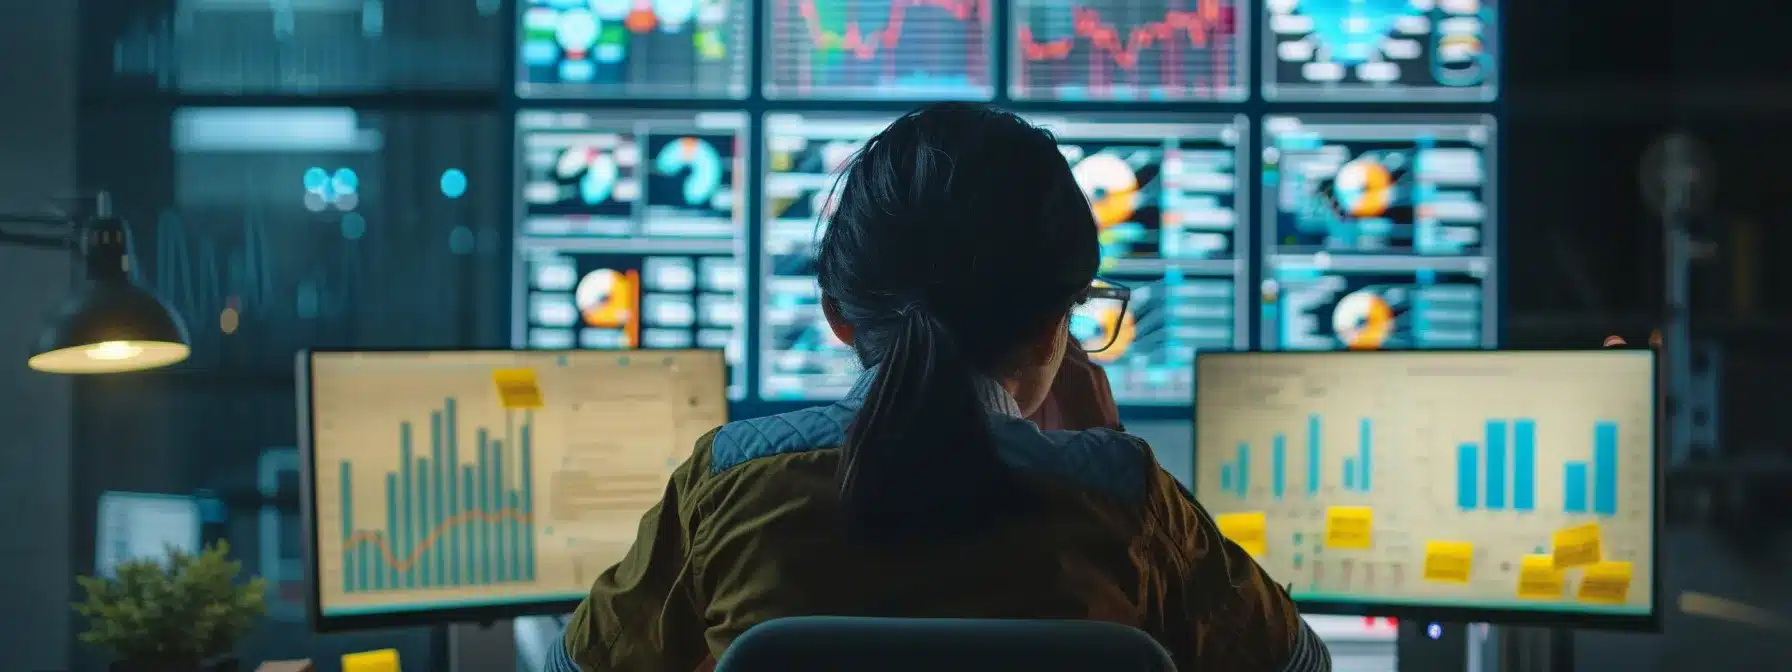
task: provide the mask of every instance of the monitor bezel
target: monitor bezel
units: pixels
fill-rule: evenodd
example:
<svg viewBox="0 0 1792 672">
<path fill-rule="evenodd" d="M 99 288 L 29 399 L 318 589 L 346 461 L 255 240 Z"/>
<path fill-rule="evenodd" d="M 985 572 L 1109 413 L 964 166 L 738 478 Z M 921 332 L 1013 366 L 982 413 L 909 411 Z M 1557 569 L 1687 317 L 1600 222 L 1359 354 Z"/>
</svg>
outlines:
<svg viewBox="0 0 1792 672">
<path fill-rule="evenodd" d="M 1189 492 L 1199 500 L 1198 478 L 1201 453 L 1198 436 L 1201 361 L 1208 359 L 1234 357 L 1331 356 L 1411 356 L 1480 354 L 1489 355 L 1563 352 L 1610 356 L 1636 356 L 1639 350 L 1649 355 L 1653 389 L 1650 432 L 1655 468 L 1652 476 L 1651 549 L 1650 606 L 1647 614 L 1622 614 L 1451 606 L 1446 602 L 1430 605 L 1294 600 L 1304 614 L 1407 618 L 1439 622 L 1475 622 L 1501 625 L 1578 628 L 1641 632 L 1660 632 L 1665 604 L 1662 538 L 1665 516 L 1664 482 L 1667 467 L 1664 449 L 1664 372 L 1659 349 L 1608 348 L 1524 348 L 1346 351 L 1199 351 L 1194 359 L 1195 401 L 1190 410 L 1191 451 Z"/>
<path fill-rule="evenodd" d="M 542 599 L 534 601 L 422 610 L 401 610 L 343 615 L 328 615 L 322 610 L 319 574 L 315 492 L 316 452 L 311 427 L 315 420 L 315 407 L 311 382 L 314 357 L 321 354 L 483 353 L 526 354 L 549 356 L 556 354 L 626 354 L 647 355 L 673 353 L 713 353 L 717 365 L 726 369 L 726 354 L 721 348 L 695 348 L 613 351 L 581 349 L 538 350 L 507 348 L 319 348 L 300 349 L 295 355 L 301 522 L 305 543 L 304 568 L 306 617 L 312 631 L 320 634 L 389 628 L 465 624 L 487 625 L 517 617 L 562 615 L 572 612 L 584 599 Z M 725 408 L 724 423 L 728 421 L 727 377 L 725 373 L 717 393 Z"/>
</svg>

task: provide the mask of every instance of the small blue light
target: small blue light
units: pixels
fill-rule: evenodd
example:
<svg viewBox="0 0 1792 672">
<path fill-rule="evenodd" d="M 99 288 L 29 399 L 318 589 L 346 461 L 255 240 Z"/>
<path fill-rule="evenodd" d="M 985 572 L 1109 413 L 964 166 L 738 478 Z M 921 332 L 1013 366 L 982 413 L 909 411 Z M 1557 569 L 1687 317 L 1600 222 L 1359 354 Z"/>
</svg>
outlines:
<svg viewBox="0 0 1792 672">
<path fill-rule="evenodd" d="M 358 189 L 358 175 L 352 170 L 348 168 L 341 168 L 336 171 L 332 177 L 331 183 L 334 193 L 339 195 L 356 193 Z"/>
<path fill-rule="evenodd" d="M 328 184 L 330 178 L 328 173 L 323 168 L 313 167 L 305 171 L 303 178 L 303 184 L 306 190 L 313 192 L 322 192 Z"/>
<path fill-rule="evenodd" d="M 441 191 L 448 199 L 457 199 L 465 194 L 468 186 L 468 179 L 462 170 L 452 168 L 443 172 L 440 182 Z"/>
<path fill-rule="evenodd" d="M 1429 638 L 1433 640 L 1441 639 L 1442 629 L 1439 623 L 1429 623 L 1426 629 L 1426 633 Z"/>
<path fill-rule="evenodd" d="M 350 212 L 343 215 L 340 222 L 342 236 L 348 240 L 359 240 L 365 235 L 367 224 L 363 216 L 354 212 Z"/>
</svg>

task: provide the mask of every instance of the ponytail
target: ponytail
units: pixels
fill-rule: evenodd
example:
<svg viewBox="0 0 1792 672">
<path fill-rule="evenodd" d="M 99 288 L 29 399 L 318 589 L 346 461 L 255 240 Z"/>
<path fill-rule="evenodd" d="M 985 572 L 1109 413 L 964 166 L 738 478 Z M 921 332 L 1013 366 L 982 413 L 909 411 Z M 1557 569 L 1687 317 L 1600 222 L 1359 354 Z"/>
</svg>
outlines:
<svg viewBox="0 0 1792 672">
<path fill-rule="evenodd" d="M 901 539 L 968 532 L 986 526 L 1011 499 L 1010 475 L 995 449 L 980 379 L 946 329 L 920 306 L 909 306 L 896 318 L 902 321 L 875 366 L 871 384 L 848 431 L 837 476 L 842 505 L 855 529 L 875 539 Z"/>
</svg>

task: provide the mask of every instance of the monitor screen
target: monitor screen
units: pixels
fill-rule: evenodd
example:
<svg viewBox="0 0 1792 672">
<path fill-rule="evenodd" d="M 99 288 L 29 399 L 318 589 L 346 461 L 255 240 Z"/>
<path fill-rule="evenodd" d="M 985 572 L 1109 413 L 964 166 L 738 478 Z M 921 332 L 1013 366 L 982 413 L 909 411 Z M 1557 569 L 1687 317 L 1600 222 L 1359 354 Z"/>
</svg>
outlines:
<svg viewBox="0 0 1792 672">
<path fill-rule="evenodd" d="M 602 114 L 564 111 L 530 111 L 519 114 L 517 262 L 514 284 L 512 338 L 514 346 L 547 349 L 724 349 L 729 353 L 731 399 L 745 397 L 745 274 L 741 254 L 747 242 L 744 210 L 747 116 L 734 112 L 639 112 Z"/>
<path fill-rule="evenodd" d="M 992 2 L 985 0 L 932 0 L 925 2 L 891 2 L 883 0 L 765 0 L 766 51 L 762 87 L 767 99 L 888 100 L 987 100 L 993 96 Z"/>
<path fill-rule="evenodd" d="M 1010 17 L 1010 95 L 1017 100 L 1068 101 L 1242 101 L 1248 96 L 1248 3 L 1231 0 L 1079 0 L 1071 3 L 1045 0 L 1014 0 Z"/>
<path fill-rule="evenodd" d="M 1061 116 L 1031 115 L 1029 120 L 1052 131 L 1093 209 L 1100 232 L 1103 258 L 1100 279 L 1130 288 L 1132 297 L 1118 321 L 1098 313 L 1122 308 L 1096 301 L 1081 306 L 1071 321 L 1072 333 L 1093 349 L 1112 341 L 1108 348 L 1090 356 L 1107 370 L 1116 402 L 1122 405 L 1187 406 L 1193 393 L 1192 362 L 1199 349 L 1240 350 L 1248 345 L 1248 292 L 1240 291 L 1249 273 L 1247 184 L 1239 175 L 1248 162 L 1248 126 L 1244 117 L 1182 118 L 1118 115 Z"/>
<path fill-rule="evenodd" d="M 517 94 L 525 98 L 746 98 L 752 3 L 748 0 L 691 0 L 673 3 L 585 2 L 561 0 L 519 0 Z"/>
<path fill-rule="evenodd" d="M 1300 601 L 1343 608 L 1429 607 L 1643 617 L 1653 615 L 1657 524 L 1656 367 L 1653 352 L 1603 349 L 1587 352 L 1212 353 L 1197 360 L 1195 493 L 1224 531 Z"/>
<path fill-rule="evenodd" d="M 853 352 L 833 335 L 822 314 L 815 264 L 815 247 L 844 166 L 867 140 L 894 120 L 890 115 L 808 114 L 768 114 L 765 118 L 765 156 L 763 198 L 759 396 L 766 401 L 821 401 L 841 398 L 851 389 L 861 369 Z"/>
<path fill-rule="evenodd" d="M 1499 0 L 1264 0 L 1262 37 L 1264 97 L 1269 100 L 1345 102 L 1376 101 L 1466 102 L 1495 100 L 1498 86 L 1499 38 Z"/>
<path fill-rule="evenodd" d="M 314 627 L 340 619 L 410 614 L 413 621 L 454 620 L 454 610 L 522 608 L 532 605 L 566 606 L 584 597 L 597 575 L 620 559 L 633 542 L 642 515 L 659 501 L 672 471 L 690 455 L 698 438 L 726 421 L 724 367 L 720 351 L 685 350 L 644 353 L 565 351 L 320 352 L 304 354 L 305 462 L 313 549 Z"/>
<path fill-rule="evenodd" d="M 137 561 L 165 562 L 171 550 L 191 555 L 201 552 L 202 518 L 200 501 L 192 496 L 106 491 L 99 498 L 95 564 L 96 574 L 106 577 L 114 577 L 119 564 Z"/>
<path fill-rule="evenodd" d="M 1495 275 L 1498 243 L 1493 119 L 1483 116 L 1437 117 L 1274 117 L 1265 118 L 1262 185 L 1263 282 L 1260 345 L 1272 349 L 1472 348 L 1493 345 L 1497 327 Z"/>
</svg>

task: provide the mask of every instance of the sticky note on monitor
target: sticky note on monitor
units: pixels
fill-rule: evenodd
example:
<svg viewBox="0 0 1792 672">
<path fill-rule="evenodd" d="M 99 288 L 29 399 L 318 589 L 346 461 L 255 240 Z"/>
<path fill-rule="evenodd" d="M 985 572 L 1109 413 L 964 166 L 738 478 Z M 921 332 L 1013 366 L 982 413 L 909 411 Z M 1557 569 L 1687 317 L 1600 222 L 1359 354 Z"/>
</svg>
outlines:
<svg viewBox="0 0 1792 672">
<path fill-rule="evenodd" d="M 1583 570 L 1577 594 L 1579 601 L 1600 604 L 1622 604 L 1628 601 L 1628 595 L 1633 576 L 1633 563 L 1618 561 L 1605 561 L 1586 566 Z"/>
<path fill-rule="evenodd" d="M 1219 514 L 1215 518 L 1220 533 L 1254 557 L 1265 557 L 1267 548 L 1267 518 L 1265 512 L 1249 512 L 1243 513 Z"/>
<path fill-rule="evenodd" d="M 341 668 L 343 672 L 400 672 L 399 656 L 396 649 L 385 649 L 358 653 L 344 654 L 341 658 Z"/>
<path fill-rule="evenodd" d="M 543 407 L 544 403 L 535 370 L 526 368 L 494 369 L 492 376 L 498 392 L 502 406 L 507 409 L 534 409 Z"/>
<path fill-rule="evenodd" d="M 1373 510 L 1369 507 L 1359 506 L 1333 506 L 1326 509 L 1325 547 L 1336 549 L 1366 550 L 1372 548 Z"/>
<path fill-rule="evenodd" d="M 1598 523 L 1589 523 L 1559 530 L 1553 534 L 1553 551 L 1552 556 L 1557 569 L 1566 569 L 1591 565 L 1602 561 L 1601 532 Z"/>
<path fill-rule="evenodd" d="M 1539 554 L 1522 556 L 1517 591 L 1517 598 L 1531 600 L 1560 600 L 1564 592 L 1564 572 L 1556 567 L 1554 557 L 1550 555 Z"/>
<path fill-rule="evenodd" d="M 1432 582 L 1466 584 L 1470 581 L 1474 549 L 1472 542 L 1458 541 L 1428 541 L 1426 547 L 1423 574 L 1424 580 Z"/>
</svg>

